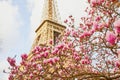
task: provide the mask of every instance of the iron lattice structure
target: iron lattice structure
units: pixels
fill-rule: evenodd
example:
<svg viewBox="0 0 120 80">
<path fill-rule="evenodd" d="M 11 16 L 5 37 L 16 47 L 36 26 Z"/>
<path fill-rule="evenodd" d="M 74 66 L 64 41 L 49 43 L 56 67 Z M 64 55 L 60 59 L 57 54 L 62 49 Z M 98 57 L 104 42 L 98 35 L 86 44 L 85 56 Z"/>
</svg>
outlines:
<svg viewBox="0 0 120 80">
<path fill-rule="evenodd" d="M 51 40 L 55 43 L 56 42 L 56 38 L 61 34 L 62 34 L 66 27 L 65 26 L 61 24 L 60 14 L 57 12 L 59 12 L 58 10 L 57 1 L 55 0 L 44 0 L 43 10 L 42 15 L 41 23 L 40 24 L 36 30 L 35 33 L 36 31 L 36 37 L 34 41 L 31 49 L 32 49 L 36 46 L 44 46 L 42 45 L 46 46 L 50 46 L 49 43 L 50 39 Z M 52 46 L 54 45 L 53 43 Z"/>
<path fill-rule="evenodd" d="M 61 20 L 60 15 L 58 10 L 57 1 L 55 0 L 44 0 L 44 3 L 42 17 L 42 21 L 40 22 L 43 22 L 45 20 L 50 20 L 54 22 L 61 23 Z"/>
</svg>

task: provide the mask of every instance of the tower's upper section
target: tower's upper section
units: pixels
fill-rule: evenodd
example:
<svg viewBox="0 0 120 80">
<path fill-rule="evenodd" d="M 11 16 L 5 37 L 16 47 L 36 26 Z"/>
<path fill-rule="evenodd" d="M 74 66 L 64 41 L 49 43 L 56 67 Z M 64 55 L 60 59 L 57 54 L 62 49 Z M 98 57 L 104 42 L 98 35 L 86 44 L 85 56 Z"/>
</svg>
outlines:
<svg viewBox="0 0 120 80">
<path fill-rule="evenodd" d="M 57 4 L 58 3 L 54 0 L 44 0 L 44 3 L 42 17 L 42 23 L 44 20 L 48 20 L 53 21 L 59 23 L 60 23 L 60 17 L 58 11 L 57 7 L 58 9 Z"/>
<path fill-rule="evenodd" d="M 35 32 L 36 32 L 36 37 L 33 43 L 31 50 L 32 52 L 32 49 L 36 46 L 52 46 L 56 45 L 57 40 L 60 35 L 62 35 L 66 27 L 65 26 L 61 24 L 60 19 L 57 8 L 57 2 L 56 4 L 55 0 L 43 0 L 45 1 L 43 11 L 42 19 L 41 23 L 38 28 L 37 28 Z M 48 43 L 52 40 L 53 43 L 52 44 Z"/>
</svg>

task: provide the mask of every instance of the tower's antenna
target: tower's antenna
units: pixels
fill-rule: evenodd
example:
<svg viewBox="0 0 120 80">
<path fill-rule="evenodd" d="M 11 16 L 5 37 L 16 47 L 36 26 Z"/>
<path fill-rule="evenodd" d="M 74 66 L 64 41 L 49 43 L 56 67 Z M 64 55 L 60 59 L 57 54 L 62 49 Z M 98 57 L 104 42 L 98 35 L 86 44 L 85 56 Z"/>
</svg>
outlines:
<svg viewBox="0 0 120 80">
<path fill-rule="evenodd" d="M 57 1 L 55 0 L 44 0 L 44 3 L 42 17 L 42 21 L 46 20 L 50 20 L 56 22 L 61 23 L 60 16 L 60 14 L 58 12 Z"/>
</svg>

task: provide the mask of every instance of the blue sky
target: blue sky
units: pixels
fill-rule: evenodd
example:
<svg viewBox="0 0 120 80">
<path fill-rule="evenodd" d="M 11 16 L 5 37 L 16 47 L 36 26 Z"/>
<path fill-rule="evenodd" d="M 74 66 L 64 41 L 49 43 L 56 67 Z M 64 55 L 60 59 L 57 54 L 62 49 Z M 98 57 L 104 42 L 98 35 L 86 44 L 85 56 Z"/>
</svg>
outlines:
<svg viewBox="0 0 120 80">
<path fill-rule="evenodd" d="M 20 55 L 24 53 L 29 53 L 29 51 L 30 49 L 35 36 L 34 30 L 40 25 L 41 15 L 42 11 L 43 3 L 44 0 L 0 0 L 0 80 L 8 80 L 7 78 L 7 74 L 2 73 L 3 69 L 6 69 L 7 71 L 7 68 L 9 65 L 6 60 L 8 56 L 13 57 L 16 55 L 18 56 L 16 58 L 18 63 L 20 60 Z M 73 15 L 75 18 L 77 23 L 79 23 L 80 17 L 85 15 L 84 10 L 87 5 L 85 1 L 86 0 L 57 0 L 58 6 L 59 11 L 62 23 L 69 15 Z"/>
</svg>

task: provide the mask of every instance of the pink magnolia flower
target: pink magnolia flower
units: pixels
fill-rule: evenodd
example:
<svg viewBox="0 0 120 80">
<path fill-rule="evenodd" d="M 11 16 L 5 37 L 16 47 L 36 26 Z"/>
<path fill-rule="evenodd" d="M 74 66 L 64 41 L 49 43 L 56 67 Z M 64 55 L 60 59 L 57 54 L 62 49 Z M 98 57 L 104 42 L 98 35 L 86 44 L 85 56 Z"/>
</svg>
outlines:
<svg viewBox="0 0 120 80">
<path fill-rule="evenodd" d="M 68 28 L 65 32 L 65 36 L 69 36 L 70 34 L 70 30 Z"/>
<path fill-rule="evenodd" d="M 10 80 L 13 80 L 13 75 L 11 73 L 8 79 Z"/>
<path fill-rule="evenodd" d="M 25 65 L 29 67 L 32 65 L 32 62 L 29 62 Z"/>
<path fill-rule="evenodd" d="M 36 51 L 40 51 L 41 50 L 40 46 L 36 46 L 35 49 Z"/>
<path fill-rule="evenodd" d="M 87 1 L 90 3 L 90 0 Z"/>
<path fill-rule="evenodd" d="M 55 58 L 50 58 L 43 61 L 44 65 L 45 64 L 49 63 L 53 65 L 54 64 L 59 61 L 59 57 L 53 57 Z"/>
<path fill-rule="evenodd" d="M 19 64 L 26 66 L 27 65 L 25 61 L 23 61 Z"/>
<path fill-rule="evenodd" d="M 76 52 L 74 52 L 73 54 L 74 56 L 78 56 L 80 55 Z"/>
<path fill-rule="evenodd" d="M 48 63 L 52 64 L 56 63 L 55 62 L 53 58 L 49 58 L 51 59 L 48 59 Z"/>
<path fill-rule="evenodd" d="M 34 61 L 32 64 L 33 67 L 36 67 L 37 65 Z"/>
<path fill-rule="evenodd" d="M 33 78 L 33 74 L 32 73 L 29 75 L 30 79 Z"/>
<path fill-rule="evenodd" d="M 73 58 L 78 61 L 79 60 L 81 59 L 78 53 L 76 52 L 73 53 Z"/>
<path fill-rule="evenodd" d="M 84 24 L 87 25 L 89 28 L 93 23 L 90 21 L 88 21 Z"/>
<path fill-rule="evenodd" d="M 92 34 L 90 32 L 86 31 L 83 33 L 84 38 L 85 37 L 90 36 Z"/>
<path fill-rule="evenodd" d="M 98 21 L 100 21 L 101 17 L 102 16 L 97 16 L 95 20 Z"/>
<path fill-rule="evenodd" d="M 90 64 L 90 61 L 87 59 L 82 59 L 81 62 L 83 64 Z"/>
<path fill-rule="evenodd" d="M 93 5 L 94 7 L 97 3 L 97 0 L 91 0 L 92 7 Z"/>
<path fill-rule="evenodd" d="M 98 30 L 99 24 L 98 26 L 98 22 L 94 21 L 93 24 L 93 28 L 95 31 Z"/>
<path fill-rule="evenodd" d="M 109 28 L 109 22 L 107 20 L 106 24 L 104 21 L 102 24 L 104 27 Z"/>
<path fill-rule="evenodd" d="M 90 29 L 90 34 L 92 35 L 95 31 L 93 28 L 91 31 Z"/>
<path fill-rule="evenodd" d="M 120 61 L 116 61 L 115 64 L 116 67 L 120 67 Z"/>
<path fill-rule="evenodd" d="M 49 44 L 53 45 L 51 44 L 53 44 L 52 38 L 49 42 Z"/>
<path fill-rule="evenodd" d="M 61 59 L 58 57 L 56 57 L 54 58 L 55 62 L 59 61 Z"/>
<path fill-rule="evenodd" d="M 44 54 L 39 54 L 41 55 L 36 55 L 38 56 L 34 57 L 34 60 L 39 59 L 44 56 L 42 55 Z"/>
<path fill-rule="evenodd" d="M 72 18 L 74 16 L 70 15 L 69 18 Z"/>
<path fill-rule="evenodd" d="M 116 27 L 115 30 L 117 34 L 120 34 L 120 27 Z"/>
<path fill-rule="evenodd" d="M 73 17 L 71 20 L 73 23 L 75 21 Z"/>
<path fill-rule="evenodd" d="M 60 44 L 56 47 L 59 49 L 62 49 L 64 46 L 64 44 Z"/>
<path fill-rule="evenodd" d="M 80 61 L 80 57 L 79 56 L 75 56 L 74 59 L 78 61 L 79 59 Z"/>
<path fill-rule="evenodd" d="M 112 32 L 108 31 L 106 34 L 106 37 L 105 38 L 107 42 L 109 42 L 110 45 L 114 45 L 116 40 L 116 35 Z"/>
<path fill-rule="evenodd" d="M 33 75 L 37 75 L 38 74 L 36 70 L 34 72 L 33 70 Z"/>
<path fill-rule="evenodd" d="M 100 4 L 104 2 L 104 0 L 97 0 L 97 3 Z"/>
<path fill-rule="evenodd" d="M 68 46 L 68 48 L 72 47 L 73 46 L 73 42 L 69 42 L 67 46 Z"/>
<path fill-rule="evenodd" d="M 21 56 L 22 60 L 26 60 L 28 57 L 28 55 L 26 54 L 22 54 Z"/>
<path fill-rule="evenodd" d="M 38 63 L 37 68 L 40 72 L 42 70 L 42 66 L 39 64 Z"/>
<path fill-rule="evenodd" d="M 16 61 L 14 60 L 16 59 L 8 57 L 7 60 L 11 66 L 15 66 Z"/>
<path fill-rule="evenodd" d="M 45 47 L 43 47 L 43 51 L 46 51 L 48 49 Z"/>
<path fill-rule="evenodd" d="M 44 52 L 43 56 L 46 58 L 48 55 L 49 54 L 47 50 L 46 52 Z"/>
<path fill-rule="evenodd" d="M 38 54 L 41 53 L 37 50 L 36 49 L 35 54 Z"/>
<path fill-rule="evenodd" d="M 68 21 L 67 18 L 64 22 L 65 23 L 69 22 Z"/>
<path fill-rule="evenodd" d="M 71 32 L 72 37 L 73 36 L 77 36 L 77 32 L 75 30 Z"/>
<path fill-rule="evenodd" d="M 114 26 L 117 33 L 118 35 L 120 32 L 120 18 L 118 21 L 117 19 L 114 23 Z"/>
<path fill-rule="evenodd" d="M 43 64 L 47 64 L 48 62 L 49 61 L 45 59 L 43 62 Z"/>
<path fill-rule="evenodd" d="M 93 7 L 99 4 L 99 5 L 105 1 L 103 0 L 91 0 L 91 3 Z"/>
<path fill-rule="evenodd" d="M 59 50 L 57 49 L 59 48 L 55 48 L 52 52 L 52 54 L 57 54 Z"/>
<path fill-rule="evenodd" d="M 33 48 L 32 53 L 35 53 L 36 51 L 36 49 L 34 49 Z"/>
</svg>

